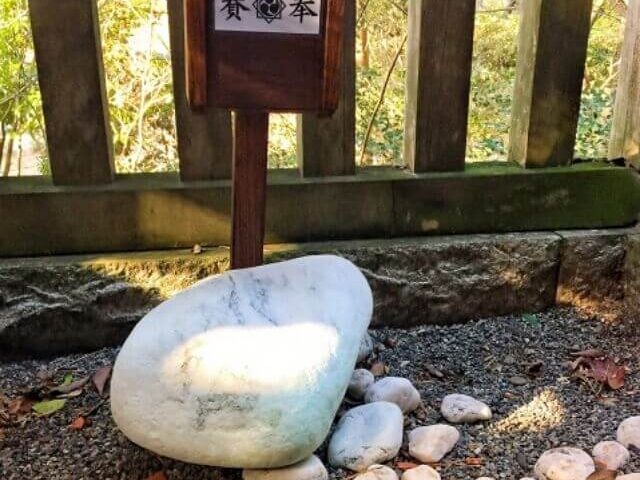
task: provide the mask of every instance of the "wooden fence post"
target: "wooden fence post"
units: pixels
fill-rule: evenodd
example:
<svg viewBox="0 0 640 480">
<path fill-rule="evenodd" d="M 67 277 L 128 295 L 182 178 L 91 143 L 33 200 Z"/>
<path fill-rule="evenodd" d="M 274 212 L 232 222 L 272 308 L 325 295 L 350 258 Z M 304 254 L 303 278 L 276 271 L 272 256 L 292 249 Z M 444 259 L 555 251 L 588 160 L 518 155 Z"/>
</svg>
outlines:
<svg viewBox="0 0 640 480">
<path fill-rule="evenodd" d="M 640 163 L 640 0 L 630 0 L 628 7 L 624 41 L 619 72 L 619 80 L 609 150 L 609 158 L 624 158 L 631 163 Z"/>
<path fill-rule="evenodd" d="M 29 7 L 46 129 L 49 156 L 53 180 L 56 185 L 100 184 L 112 182 L 114 175 L 113 149 L 109 121 L 96 0 L 29 0 Z"/>
<path fill-rule="evenodd" d="M 509 159 L 529 168 L 568 165 L 573 159 L 591 20 L 592 0 L 527 0 L 523 5 L 519 42 L 516 79 L 510 136 Z"/>
<path fill-rule="evenodd" d="M 303 177 L 350 175 L 355 174 L 355 80 L 356 76 L 355 61 L 356 0 L 347 0 L 345 7 L 345 27 L 343 41 L 343 60 L 341 90 L 341 98 L 337 110 L 329 117 L 322 117 L 315 114 L 308 114 L 298 115 L 297 133 L 298 137 L 297 146 L 299 168 Z"/>
<path fill-rule="evenodd" d="M 414 172 L 464 170 L 465 160 L 475 13 L 475 0 L 410 0 L 409 5 L 409 24 L 405 133 L 405 161 Z"/>
<path fill-rule="evenodd" d="M 231 115 L 229 111 L 210 108 L 203 112 L 195 112 L 190 109 L 187 98 L 185 75 L 185 48 L 183 0 L 168 0 L 168 7 L 175 107 L 176 111 L 176 125 L 178 141 L 178 152 L 180 164 L 180 176 L 183 181 L 193 181 L 231 178 L 232 166 L 232 132 Z"/>
</svg>

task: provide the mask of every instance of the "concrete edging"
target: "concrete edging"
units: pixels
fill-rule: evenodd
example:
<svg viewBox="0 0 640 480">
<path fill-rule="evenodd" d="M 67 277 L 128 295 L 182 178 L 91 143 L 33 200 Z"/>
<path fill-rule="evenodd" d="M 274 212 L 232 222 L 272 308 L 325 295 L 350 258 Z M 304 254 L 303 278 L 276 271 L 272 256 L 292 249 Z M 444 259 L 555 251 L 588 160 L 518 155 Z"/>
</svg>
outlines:
<svg viewBox="0 0 640 480">
<path fill-rule="evenodd" d="M 307 254 L 332 253 L 347 257 L 362 269 L 372 286 L 376 303 L 373 326 L 407 327 L 431 323 L 446 324 L 484 317 L 520 313 L 536 313 L 557 304 L 566 304 L 589 308 L 615 303 L 631 311 L 640 295 L 640 229 L 615 229 L 588 231 L 565 231 L 487 235 L 451 236 L 278 245 L 267 247 L 267 258 L 270 262 Z M 93 349 L 119 344 L 142 316 L 165 298 L 204 277 L 224 271 L 228 266 L 228 249 L 215 247 L 199 255 L 186 251 L 170 251 L 0 260 L 0 357 L 45 356 Z"/>
</svg>

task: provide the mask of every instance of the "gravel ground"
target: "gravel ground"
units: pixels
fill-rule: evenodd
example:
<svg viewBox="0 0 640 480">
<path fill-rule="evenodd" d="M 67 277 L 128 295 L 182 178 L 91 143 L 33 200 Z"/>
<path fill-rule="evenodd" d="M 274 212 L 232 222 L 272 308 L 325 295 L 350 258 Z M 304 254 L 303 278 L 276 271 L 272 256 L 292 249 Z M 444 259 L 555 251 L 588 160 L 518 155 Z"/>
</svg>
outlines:
<svg viewBox="0 0 640 480">
<path fill-rule="evenodd" d="M 406 418 L 407 428 L 441 422 L 439 407 L 441 399 L 448 393 L 466 393 L 487 402 L 494 410 L 494 420 L 481 424 L 461 427 L 462 438 L 458 446 L 438 467 L 444 479 L 472 479 L 482 476 L 513 479 L 532 473 L 533 464 L 545 449 L 565 445 L 578 446 L 589 451 L 599 440 L 614 439 L 618 423 L 629 416 L 640 414 L 640 334 L 633 328 L 611 327 L 594 318 L 583 318 L 573 310 L 555 309 L 543 314 L 487 319 L 451 327 L 428 326 L 409 330 L 379 330 L 371 333 L 376 340 L 377 358 L 370 359 L 369 363 L 382 362 L 388 369 L 388 374 L 410 378 L 421 393 L 425 405 Z M 242 478 L 238 471 L 214 469 L 185 464 L 156 456 L 137 447 L 124 438 L 111 421 L 108 402 L 88 385 L 82 395 L 69 400 L 63 409 L 47 417 L 27 416 L 18 421 L 0 413 L 0 480 L 25 479 L 144 479 L 155 472 L 164 471 L 167 479 L 187 479 L 236 480 Z M 23 390 L 39 384 L 44 372 L 56 372 L 57 379 L 66 371 L 72 371 L 75 379 L 90 374 L 100 367 L 112 363 L 118 350 L 107 349 L 89 354 L 64 357 L 49 361 L 29 361 L 0 365 L 0 393 L 7 401 L 17 397 Z M 572 351 L 596 347 L 610 353 L 630 366 L 626 386 L 618 392 L 596 392 L 593 387 L 571 377 L 567 364 Z M 79 432 L 68 427 L 78 414 L 92 409 L 90 424 Z M 640 452 L 634 452 L 625 472 L 640 471 Z M 351 472 L 331 471 L 331 479 L 346 479 Z M 468 466 L 465 459 L 481 458 L 482 466 Z M 538 362 L 542 362 L 541 370 L 536 376 L 527 371 Z M 399 459 L 409 461 L 405 444 Z M 318 455 L 325 458 L 322 447 Z"/>
</svg>

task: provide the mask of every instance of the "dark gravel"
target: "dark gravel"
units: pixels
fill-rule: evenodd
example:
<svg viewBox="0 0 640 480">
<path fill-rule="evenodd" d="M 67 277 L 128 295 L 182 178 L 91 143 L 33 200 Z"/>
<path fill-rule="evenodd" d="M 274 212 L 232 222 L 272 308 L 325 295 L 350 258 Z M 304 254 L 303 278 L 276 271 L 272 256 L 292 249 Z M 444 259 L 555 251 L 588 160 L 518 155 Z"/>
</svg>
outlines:
<svg viewBox="0 0 640 480">
<path fill-rule="evenodd" d="M 589 451 L 599 440 L 614 439 L 617 426 L 626 417 L 640 414 L 640 335 L 637 328 L 607 326 L 597 319 L 582 318 L 572 310 L 555 309 L 543 314 L 488 319 L 452 327 L 429 326 L 408 330 L 380 330 L 375 332 L 377 357 L 369 360 L 384 362 L 390 374 L 410 378 L 422 394 L 425 406 L 406 418 L 407 428 L 441 422 L 439 407 L 443 395 L 456 392 L 469 394 L 487 402 L 494 410 L 494 419 L 488 423 L 461 427 L 462 438 L 457 448 L 439 466 L 443 479 L 472 479 L 482 476 L 512 479 L 531 474 L 534 462 L 545 449 L 565 445 L 577 446 Z M 46 372 L 55 373 L 58 379 L 69 369 L 77 379 L 113 361 L 117 350 L 108 349 L 89 354 L 64 357 L 49 361 L 29 361 L 0 365 L 0 396 L 4 396 L 4 413 L 0 402 L 0 480 L 25 479 L 144 479 L 155 472 L 164 471 L 167 479 L 185 479 L 238 480 L 241 472 L 193 466 L 162 458 L 138 448 L 122 436 L 111 420 L 108 403 L 88 385 L 81 396 L 70 399 L 63 409 L 48 417 L 27 416 L 18 421 L 7 413 L 7 403 L 26 389 L 40 384 Z M 630 366 L 625 388 L 614 393 L 604 389 L 599 395 L 593 387 L 571 377 L 566 364 L 573 350 L 596 347 L 606 351 Z M 91 423 L 81 431 L 70 430 L 69 425 L 79 414 L 95 408 L 90 417 Z M 640 472 L 640 453 L 635 451 L 625 473 Z M 482 458 L 482 467 L 466 466 L 465 458 Z M 346 479 L 350 472 L 331 471 L 331 479 Z M 541 371 L 534 376 L 527 370 L 539 361 L 542 365 Z M 404 448 L 400 460 L 410 460 Z"/>
</svg>

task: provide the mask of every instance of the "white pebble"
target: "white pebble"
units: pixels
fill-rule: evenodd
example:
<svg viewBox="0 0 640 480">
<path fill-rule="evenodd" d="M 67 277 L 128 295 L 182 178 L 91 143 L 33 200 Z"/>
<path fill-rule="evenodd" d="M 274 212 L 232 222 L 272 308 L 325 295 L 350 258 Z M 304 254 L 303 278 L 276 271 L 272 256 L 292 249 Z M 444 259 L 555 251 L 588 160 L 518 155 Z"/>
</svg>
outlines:
<svg viewBox="0 0 640 480">
<path fill-rule="evenodd" d="M 628 474 L 616 477 L 616 480 L 640 480 L 640 473 L 630 473 L 632 474 Z"/>
<path fill-rule="evenodd" d="M 325 467 L 316 455 L 310 457 L 306 460 L 292 466 L 278 469 L 252 470 L 247 469 L 243 471 L 243 480 L 328 480 L 328 473 Z"/>
<path fill-rule="evenodd" d="M 492 477 L 480 477 L 475 480 L 496 480 Z"/>
<path fill-rule="evenodd" d="M 619 426 L 617 432 L 617 441 L 627 448 L 631 446 L 640 449 L 640 415 L 635 417 L 631 417 L 623 421 Z"/>
<path fill-rule="evenodd" d="M 367 471 L 357 475 L 353 480 L 398 480 L 398 476 L 394 470 L 386 466 L 382 465 L 371 465 L 367 470 Z"/>
<path fill-rule="evenodd" d="M 484 403 L 469 396 L 460 394 L 447 395 L 442 401 L 441 412 L 445 419 L 452 423 L 472 423 L 477 421 L 488 420 L 492 418 L 492 413 L 490 408 Z"/>
<path fill-rule="evenodd" d="M 335 467 L 343 467 L 358 472 L 365 470 L 371 465 L 383 463 L 394 458 L 398 453 L 402 444 L 403 436 L 403 413 L 397 405 L 387 402 L 377 402 L 360 406 L 352 409 L 342 416 L 329 443 L 328 452 L 329 463 Z"/>
<path fill-rule="evenodd" d="M 586 480 L 595 470 L 595 464 L 589 455 L 581 449 L 569 447 L 562 447 L 545 451 L 535 465 L 534 472 L 537 478 L 541 480 Z"/>
<path fill-rule="evenodd" d="M 413 430 L 409 433 L 409 451 L 411 456 L 425 463 L 431 463 L 438 462 L 455 447 L 460 438 L 460 433 L 456 428 L 448 425 L 434 425 L 432 426 L 420 427 Z"/>
<path fill-rule="evenodd" d="M 363 369 L 357 369 L 353 372 L 347 391 L 347 395 L 354 400 L 361 400 L 363 399 L 368 388 L 374 383 L 375 379 L 374 375 L 369 370 Z"/>
<path fill-rule="evenodd" d="M 441 480 L 439 473 L 431 467 L 426 465 L 421 465 L 421 466 L 405 471 L 402 476 L 402 480 Z"/>
<path fill-rule="evenodd" d="M 381 401 L 385 401 L 393 403 L 399 406 L 403 413 L 408 413 L 416 409 L 419 405 L 421 400 L 420 395 L 411 382 L 405 378 L 395 377 L 386 377 L 376 382 L 369 387 L 365 395 L 365 403 L 371 403 Z"/>
<path fill-rule="evenodd" d="M 604 441 L 599 443 L 593 448 L 592 455 L 595 461 L 599 462 L 606 466 L 607 469 L 616 471 L 622 468 L 630 459 L 630 454 L 626 447 L 617 441 Z"/>
</svg>

